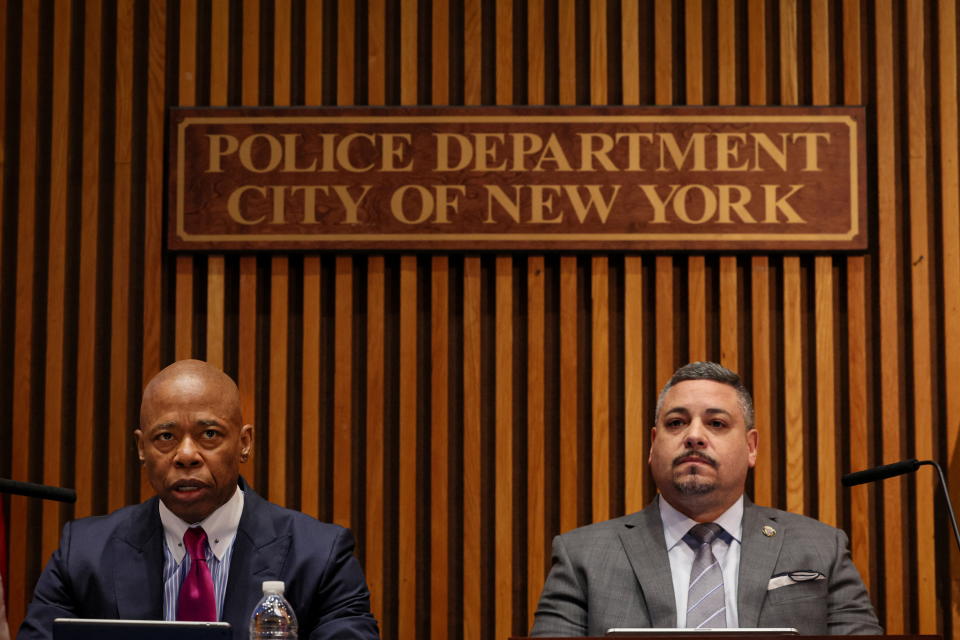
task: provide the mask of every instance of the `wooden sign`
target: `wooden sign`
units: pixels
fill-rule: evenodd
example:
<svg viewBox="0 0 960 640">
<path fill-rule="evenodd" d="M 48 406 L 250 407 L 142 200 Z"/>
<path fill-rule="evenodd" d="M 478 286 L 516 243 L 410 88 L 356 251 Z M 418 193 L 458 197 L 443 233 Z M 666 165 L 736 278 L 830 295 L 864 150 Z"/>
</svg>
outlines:
<svg viewBox="0 0 960 640">
<path fill-rule="evenodd" d="M 342 249 L 529 250 L 860 250 L 866 248 L 864 111 L 862 107 L 711 108 L 523 107 L 472 108 L 398 107 L 394 108 L 313 108 L 173 109 L 171 120 L 168 245 L 173 250 Z"/>
</svg>

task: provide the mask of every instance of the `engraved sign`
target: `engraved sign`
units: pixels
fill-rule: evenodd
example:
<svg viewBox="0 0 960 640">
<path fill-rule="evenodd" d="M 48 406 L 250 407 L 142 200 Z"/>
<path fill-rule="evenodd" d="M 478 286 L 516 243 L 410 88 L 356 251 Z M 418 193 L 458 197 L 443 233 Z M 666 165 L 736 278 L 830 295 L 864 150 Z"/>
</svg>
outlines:
<svg viewBox="0 0 960 640">
<path fill-rule="evenodd" d="M 860 107 L 529 107 L 396 107 L 388 108 L 177 108 L 171 114 L 168 247 L 175 250 L 404 249 L 467 250 L 861 250 L 866 248 L 864 109 Z"/>
</svg>

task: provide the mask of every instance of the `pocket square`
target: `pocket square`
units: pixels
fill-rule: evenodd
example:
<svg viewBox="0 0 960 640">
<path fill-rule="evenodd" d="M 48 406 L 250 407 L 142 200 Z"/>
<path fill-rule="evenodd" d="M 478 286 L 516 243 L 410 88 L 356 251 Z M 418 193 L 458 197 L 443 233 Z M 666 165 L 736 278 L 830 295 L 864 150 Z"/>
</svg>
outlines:
<svg viewBox="0 0 960 640">
<path fill-rule="evenodd" d="M 809 581 L 814 580 L 824 580 L 825 576 L 821 572 L 810 570 L 798 570 L 775 575 L 768 581 L 768 591 L 782 587 Z"/>
</svg>

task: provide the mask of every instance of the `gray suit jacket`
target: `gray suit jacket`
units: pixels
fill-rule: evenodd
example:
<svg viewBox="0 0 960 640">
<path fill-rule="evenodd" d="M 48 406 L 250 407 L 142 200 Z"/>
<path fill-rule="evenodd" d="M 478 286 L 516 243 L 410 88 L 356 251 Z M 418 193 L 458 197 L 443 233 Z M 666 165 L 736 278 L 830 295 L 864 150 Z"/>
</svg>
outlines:
<svg viewBox="0 0 960 640">
<path fill-rule="evenodd" d="M 804 635 L 882 634 L 868 595 L 850 556 L 844 532 L 807 517 L 756 505 L 745 499 L 737 602 L 740 627 L 795 627 Z M 581 528 L 556 537 L 553 544 L 553 563 L 539 602 L 531 636 L 600 636 L 612 627 L 676 627 L 675 596 L 657 499 L 640 512 Z M 826 579 L 798 582 L 768 590 L 770 578 L 790 572 L 811 570 L 821 573 Z M 777 531 L 772 537 L 761 533 L 765 524 Z"/>
</svg>

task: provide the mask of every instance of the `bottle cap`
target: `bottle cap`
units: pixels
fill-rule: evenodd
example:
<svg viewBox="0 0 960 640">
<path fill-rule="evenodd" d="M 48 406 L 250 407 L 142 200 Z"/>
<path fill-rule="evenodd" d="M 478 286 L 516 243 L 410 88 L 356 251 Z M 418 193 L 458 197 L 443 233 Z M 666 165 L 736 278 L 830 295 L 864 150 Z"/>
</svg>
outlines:
<svg viewBox="0 0 960 640">
<path fill-rule="evenodd" d="M 264 594 L 284 594 L 285 584 L 283 581 L 264 581 L 262 584 L 262 590 Z"/>
</svg>

